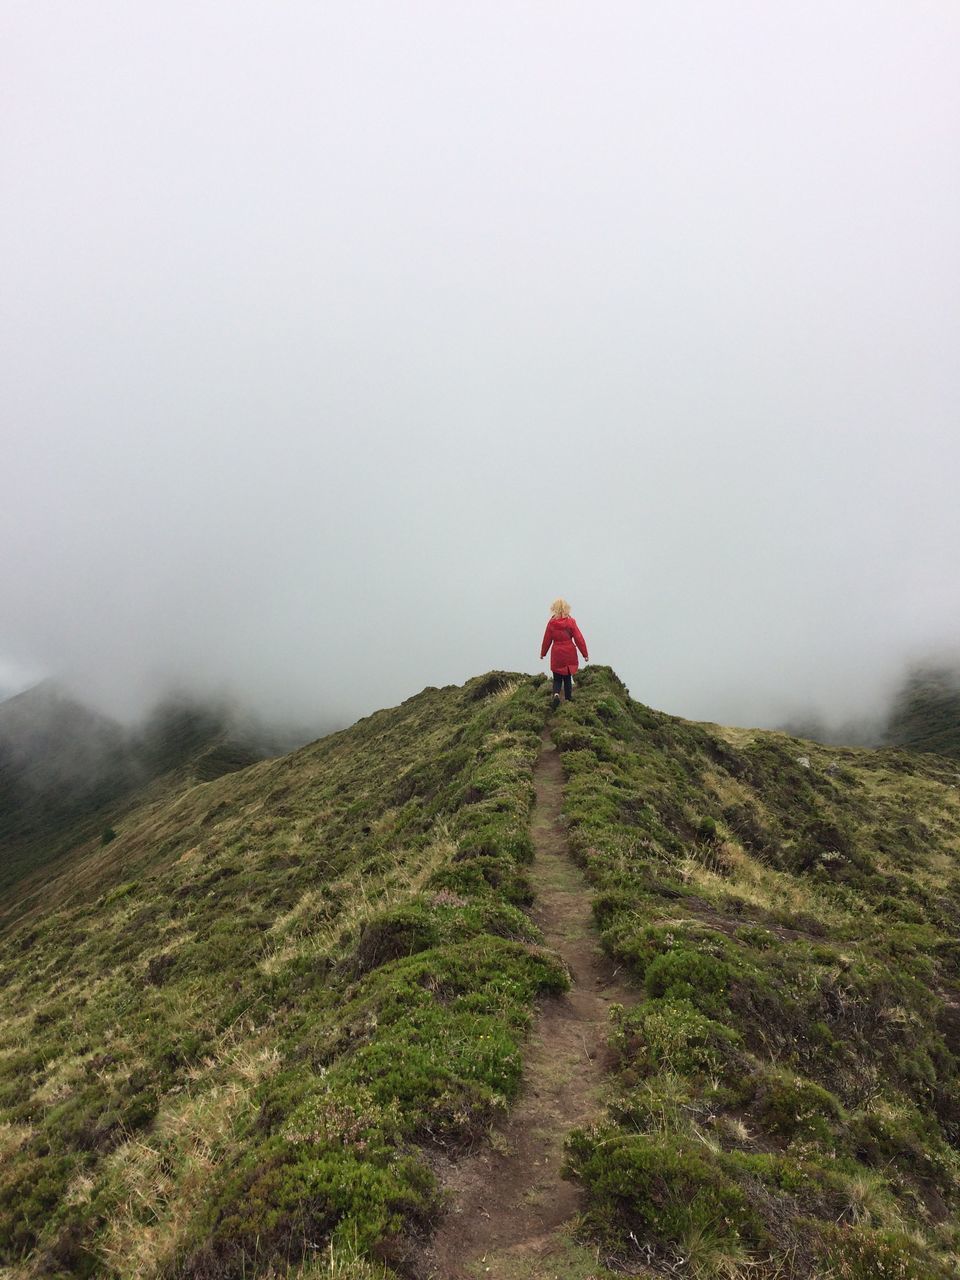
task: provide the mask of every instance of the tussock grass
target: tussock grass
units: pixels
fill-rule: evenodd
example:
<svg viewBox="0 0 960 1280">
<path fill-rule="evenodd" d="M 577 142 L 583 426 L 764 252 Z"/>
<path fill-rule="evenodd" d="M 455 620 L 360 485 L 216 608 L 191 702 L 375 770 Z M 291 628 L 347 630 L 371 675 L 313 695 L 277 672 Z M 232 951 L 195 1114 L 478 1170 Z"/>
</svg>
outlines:
<svg viewBox="0 0 960 1280">
<path fill-rule="evenodd" d="M 390 1274 L 384 1266 L 371 1261 L 362 1254 L 355 1242 L 336 1246 L 331 1242 L 313 1260 L 282 1270 L 270 1270 L 269 1280 L 390 1280 Z"/>
</svg>

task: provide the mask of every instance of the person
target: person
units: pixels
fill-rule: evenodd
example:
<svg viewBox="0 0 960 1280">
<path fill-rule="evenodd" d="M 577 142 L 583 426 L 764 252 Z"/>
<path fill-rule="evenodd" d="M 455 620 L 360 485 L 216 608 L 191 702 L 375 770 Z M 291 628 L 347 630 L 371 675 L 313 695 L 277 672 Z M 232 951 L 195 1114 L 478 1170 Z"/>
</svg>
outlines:
<svg viewBox="0 0 960 1280">
<path fill-rule="evenodd" d="M 541 660 L 551 649 L 551 668 L 553 675 L 553 706 L 557 707 L 560 702 L 560 690 L 562 685 L 566 701 L 572 700 L 572 676 L 579 668 L 577 649 L 587 661 L 588 653 L 586 643 L 566 600 L 559 598 L 551 606 L 551 617 L 547 624 L 542 643 Z"/>
</svg>

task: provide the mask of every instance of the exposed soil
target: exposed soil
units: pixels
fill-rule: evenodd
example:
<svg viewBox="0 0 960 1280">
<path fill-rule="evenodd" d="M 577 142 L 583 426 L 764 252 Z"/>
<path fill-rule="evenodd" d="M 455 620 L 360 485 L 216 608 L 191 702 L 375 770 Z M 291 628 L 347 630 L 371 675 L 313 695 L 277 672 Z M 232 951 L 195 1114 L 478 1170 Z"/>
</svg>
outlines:
<svg viewBox="0 0 960 1280">
<path fill-rule="evenodd" d="M 586 1275 L 586 1251 L 575 1248 L 563 1229 L 580 1209 L 579 1189 L 560 1177 L 564 1139 L 571 1128 L 588 1123 L 598 1114 L 604 1075 L 612 1063 L 606 1037 L 611 1003 L 634 1004 L 638 996 L 600 950 L 585 879 L 572 858 L 561 817 L 563 776 L 559 756 L 546 730 L 535 773 L 536 801 L 531 822 L 536 857 L 531 871 L 537 900 L 532 913 L 550 947 L 561 955 L 572 975 L 569 993 L 544 1001 L 526 1047 L 523 1087 L 519 1099 L 483 1150 L 451 1164 L 444 1176 L 451 1206 L 422 1262 L 422 1280 L 471 1280 L 488 1275 L 503 1280 L 545 1280 Z"/>
</svg>

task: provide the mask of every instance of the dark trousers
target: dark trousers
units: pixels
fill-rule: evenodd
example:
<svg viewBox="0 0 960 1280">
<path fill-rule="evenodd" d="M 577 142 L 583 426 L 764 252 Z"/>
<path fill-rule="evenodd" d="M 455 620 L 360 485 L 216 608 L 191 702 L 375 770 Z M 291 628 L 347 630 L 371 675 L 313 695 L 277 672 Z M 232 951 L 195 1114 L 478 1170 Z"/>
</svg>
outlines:
<svg viewBox="0 0 960 1280">
<path fill-rule="evenodd" d="M 565 699 L 568 701 L 572 699 L 572 675 L 568 673 L 564 674 L 557 673 L 553 673 L 553 694 L 558 695 L 562 685 L 564 692 Z"/>
</svg>

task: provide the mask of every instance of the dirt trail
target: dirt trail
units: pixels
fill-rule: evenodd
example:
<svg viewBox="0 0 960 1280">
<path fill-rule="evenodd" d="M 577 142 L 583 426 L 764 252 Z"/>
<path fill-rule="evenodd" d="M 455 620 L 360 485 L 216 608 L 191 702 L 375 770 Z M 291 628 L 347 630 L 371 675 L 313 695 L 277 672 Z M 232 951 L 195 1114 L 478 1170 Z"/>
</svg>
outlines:
<svg viewBox="0 0 960 1280">
<path fill-rule="evenodd" d="M 536 901 L 533 914 L 549 945 L 560 953 L 572 973 L 570 992 L 545 1001 L 526 1046 L 522 1094 L 485 1149 L 452 1165 L 447 1180 L 452 1205 L 423 1261 L 423 1280 L 473 1280 L 487 1276 L 502 1280 L 546 1280 L 585 1275 L 586 1253 L 572 1245 L 562 1228 L 580 1209 L 578 1188 L 560 1177 L 564 1138 L 571 1128 L 589 1122 L 600 1110 L 599 1092 L 610 1062 L 606 1036 L 612 1002 L 632 1005 L 637 998 L 599 948 L 585 880 L 572 858 L 560 816 L 563 778 L 558 754 L 546 730 L 535 773 L 536 800 L 531 822 L 535 856 L 532 872 Z"/>
</svg>

